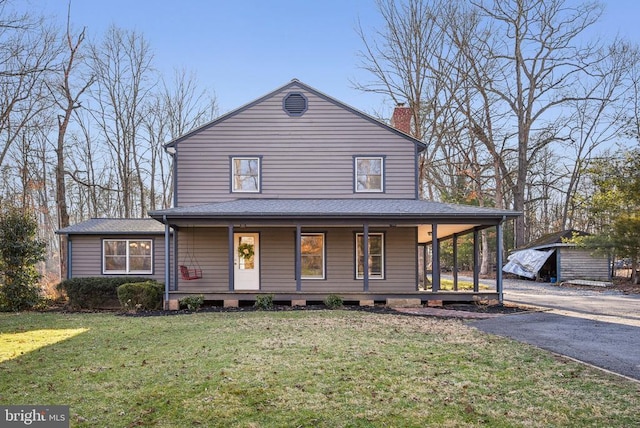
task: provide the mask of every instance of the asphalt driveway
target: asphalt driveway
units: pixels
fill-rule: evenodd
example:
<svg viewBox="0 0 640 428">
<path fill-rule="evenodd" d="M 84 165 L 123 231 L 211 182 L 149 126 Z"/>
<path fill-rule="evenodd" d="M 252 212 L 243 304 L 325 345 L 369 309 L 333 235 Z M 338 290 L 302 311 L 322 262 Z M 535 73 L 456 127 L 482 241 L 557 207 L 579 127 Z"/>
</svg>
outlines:
<svg viewBox="0 0 640 428">
<path fill-rule="evenodd" d="M 582 361 L 607 370 L 635 379 L 640 381 L 640 295 L 626 295 L 613 291 L 595 291 L 560 287 L 553 285 L 526 281 L 504 280 L 505 303 L 513 302 L 518 304 L 538 307 L 541 311 L 510 315 L 470 322 L 471 325 L 485 332 L 504 336 Z"/>
</svg>

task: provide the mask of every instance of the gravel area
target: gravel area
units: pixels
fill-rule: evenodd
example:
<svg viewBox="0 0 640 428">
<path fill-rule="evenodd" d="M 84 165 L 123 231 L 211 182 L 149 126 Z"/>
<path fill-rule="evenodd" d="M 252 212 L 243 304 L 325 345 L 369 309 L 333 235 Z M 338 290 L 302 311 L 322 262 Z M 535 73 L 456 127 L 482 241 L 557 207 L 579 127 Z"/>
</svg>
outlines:
<svg viewBox="0 0 640 428">
<path fill-rule="evenodd" d="M 503 285 L 505 294 L 511 292 L 544 295 L 554 294 L 552 295 L 579 296 L 604 295 L 610 295 L 615 296 L 625 294 L 618 290 L 596 287 L 568 286 L 564 285 L 533 281 L 521 279 L 503 278 Z M 481 279 L 480 283 L 491 287 L 495 287 L 495 279 Z M 466 276 L 458 276 L 459 280 L 472 282 L 474 278 Z M 453 279 L 451 275 L 442 275 L 443 278 Z"/>
</svg>

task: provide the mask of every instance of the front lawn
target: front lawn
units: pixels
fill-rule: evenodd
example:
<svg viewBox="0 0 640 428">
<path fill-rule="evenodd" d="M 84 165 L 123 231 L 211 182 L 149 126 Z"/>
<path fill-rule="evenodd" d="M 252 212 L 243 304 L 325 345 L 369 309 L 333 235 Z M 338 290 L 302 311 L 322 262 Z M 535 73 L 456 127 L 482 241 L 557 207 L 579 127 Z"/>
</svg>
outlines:
<svg viewBox="0 0 640 428">
<path fill-rule="evenodd" d="M 572 362 L 563 361 L 544 351 L 476 331 L 459 321 L 343 310 L 330 311 L 313 310 L 272 312 L 225 312 L 153 317 L 126 317 L 109 314 L 69 314 L 47 313 L 0 314 L 0 405 L 19 404 L 71 405 L 71 426 L 127 427 L 132 426 L 185 427 L 194 426 L 286 427 L 473 426 L 509 427 L 514 426 L 640 426 L 640 385 Z"/>
</svg>

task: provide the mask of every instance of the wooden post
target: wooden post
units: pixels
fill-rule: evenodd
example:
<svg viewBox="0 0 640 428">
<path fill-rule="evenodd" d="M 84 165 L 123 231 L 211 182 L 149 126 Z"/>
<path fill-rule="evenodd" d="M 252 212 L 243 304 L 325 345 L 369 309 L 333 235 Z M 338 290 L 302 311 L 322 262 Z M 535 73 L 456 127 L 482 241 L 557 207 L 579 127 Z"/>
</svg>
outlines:
<svg viewBox="0 0 640 428">
<path fill-rule="evenodd" d="M 368 261 L 369 255 L 369 236 L 368 238 L 369 230 L 369 225 L 365 222 L 363 226 L 363 291 L 367 292 L 369 289 L 369 259 Z"/>
<path fill-rule="evenodd" d="M 301 292 L 301 225 L 297 223 L 296 228 L 296 233 L 295 256 L 295 269 L 296 287 L 296 291 Z"/>
<path fill-rule="evenodd" d="M 478 228 L 474 228 L 473 233 L 473 289 L 476 294 L 479 290 L 479 271 L 480 267 L 479 256 L 479 232 Z"/>
<path fill-rule="evenodd" d="M 229 224 L 228 229 L 228 272 L 229 282 L 228 286 L 230 291 L 234 291 L 234 262 L 235 264 L 234 255 L 234 228 L 233 224 Z"/>
<path fill-rule="evenodd" d="M 453 290 L 458 292 L 458 234 L 453 233 L 453 240 L 452 244 L 453 248 Z"/>
<path fill-rule="evenodd" d="M 437 224 L 432 224 L 432 291 L 436 292 L 440 290 L 441 285 L 440 274 L 440 262 L 439 245 L 437 228 Z"/>
<path fill-rule="evenodd" d="M 497 245 L 496 254 L 496 290 L 499 296 L 499 303 L 502 304 L 503 302 L 503 288 L 502 265 L 503 239 L 502 221 L 496 227 L 496 247 Z"/>
</svg>

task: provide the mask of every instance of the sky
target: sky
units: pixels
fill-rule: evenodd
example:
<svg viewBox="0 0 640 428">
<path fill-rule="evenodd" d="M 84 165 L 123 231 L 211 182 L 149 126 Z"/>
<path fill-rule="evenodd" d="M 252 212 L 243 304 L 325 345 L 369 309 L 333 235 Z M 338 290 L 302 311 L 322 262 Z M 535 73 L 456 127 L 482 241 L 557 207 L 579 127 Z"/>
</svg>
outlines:
<svg viewBox="0 0 640 428">
<path fill-rule="evenodd" d="M 352 81 L 367 82 L 373 77 L 362 69 L 358 52 L 363 49 L 363 44 L 356 31 L 359 22 L 367 35 L 384 28 L 374 0 L 71 0 L 71 23 L 76 30 L 86 26 L 89 39 L 99 39 L 110 25 L 142 32 L 154 51 L 156 67 L 169 78 L 173 70 L 183 68 L 195 72 L 201 85 L 215 92 L 221 114 L 253 101 L 295 78 L 357 109 L 370 113 L 390 109 L 390 101 L 381 96 L 355 90 Z M 640 0 L 607 0 L 603 19 L 592 31 L 596 35 L 610 39 L 616 34 L 640 44 Z M 66 22 L 68 0 L 18 0 L 34 11 L 51 16 L 62 24 Z"/>
</svg>

